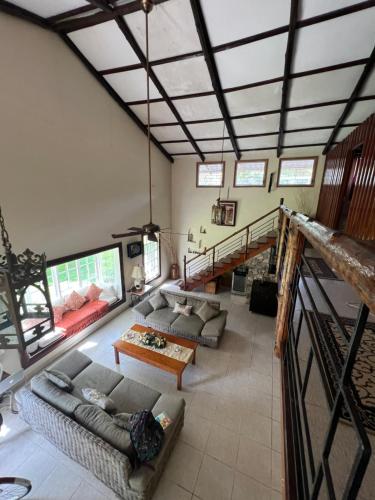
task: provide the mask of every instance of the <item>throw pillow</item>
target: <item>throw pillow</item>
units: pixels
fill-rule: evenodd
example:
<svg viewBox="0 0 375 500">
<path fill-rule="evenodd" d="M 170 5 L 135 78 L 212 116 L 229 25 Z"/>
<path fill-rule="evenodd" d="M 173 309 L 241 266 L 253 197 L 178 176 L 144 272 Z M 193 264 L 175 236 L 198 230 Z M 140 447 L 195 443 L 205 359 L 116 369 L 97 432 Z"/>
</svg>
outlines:
<svg viewBox="0 0 375 500">
<path fill-rule="evenodd" d="M 178 303 L 175 303 L 175 305 L 173 311 L 175 313 L 181 314 L 185 316 L 189 316 L 191 315 L 192 307 L 191 305 L 182 305 Z"/>
<path fill-rule="evenodd" d="M 53 309 L 54 322 L 57 323 L 62 320 L 63 316 L 63 315 L 66 311 L 66 307 L 64 305 L 60 305 L 58 306 L 54 306 Z"/>
<path fill-rule="evenodd" d="M 86 294 L 86 297 L 90 302 L 98 300 L 103 290 L 104 289 L 100 288 L 93 283 L 92 283 L 89 288 Z"/>
<path fill-rule="evenodd" d="M 173 309 L 176 303 L 182 304 L 186 304 L 186 298 L 185 296 L 181 296 L 171 293 L 166 292 L 165 291 L 164 296 L 168 303 L 168 306 Z"/>
<path fill-rule="evenodd" d="M 86 298 L 82 296 L 75 291 L 73 291 L 67 298 L 65 302 L 65 304 L 66 308 L 74 311 L 80 309 L 86 301 Z"/>
<path fill-rule="evenodd" d="M 206 323 L 208 321 L 212 319 L 220 314 L 220 310 L 213 308 L 206 300 L 202 305 L 197 311 L 196 313 L 200 318 L 202 321 Z"/>
<path fill-rule="evenodd" d="M 73 384 L 69 376 L 68 376 L 64 373 L 58 370 L 50 369 L 45 369 L 44 374 L 50 382 L 51 382 L 56 386 L 65 391 L 70 392 L 73 390 Z"/>
<path fill-rule="evenodd" d="M 112 412 L 116 410 L 113 400 L 104 394 L 93 388 L 83 388 L 82 393 L 85 400 L 100 407 L 102 409 L 108 412 Z"/>
<path fill-rule="evenodd" d="M 125 430 L 129 430 L 129 419 L 131 415 L 130 413 L 120 413 L 113 416 L 113 423 L 119 427 L 125 429 Z"/>
<path fill-rule="evenodd" d="M 154 309 L 155 310 L 157 310 L 167 307 L 168 303 L 160 293 L 158 293 L 149 299 L 149 302 Z"/>
</svg>

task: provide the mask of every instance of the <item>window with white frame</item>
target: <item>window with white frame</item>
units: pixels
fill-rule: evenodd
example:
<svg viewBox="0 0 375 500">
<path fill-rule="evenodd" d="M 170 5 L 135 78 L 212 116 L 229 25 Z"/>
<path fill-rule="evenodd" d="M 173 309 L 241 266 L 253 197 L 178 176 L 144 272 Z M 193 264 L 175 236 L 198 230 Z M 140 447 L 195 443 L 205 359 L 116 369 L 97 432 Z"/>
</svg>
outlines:
<svg viewBox="0 0 375 500">
<path fill-rule="evenodd" d="M 203 162 L 201 163 L 197 163 L 196 176 L 196 187 L 224 187 L 224 178 L 225 162 Z"/>
<path fill-rule="evenodd" d="M 237 161 L 235 164 L 235 168 L 234 187 L 264 187 L 266 182 L 267 168 L 268 160 L 249 160 L 247 161 Z"/>
<path fill-rule="evenodd" d="M 157 239 L 156 242 L 148 240 L 147 234 L 143 238 L 143 261 L 145 276 L 145 282 L 147 283 L 157 278 L 161 275 L 160 256 L 160 240 L 159 235 L 156 235 Z"/>
<path fill-rule="evenodd" d="M 313 186 L 314 184 L 317 161 L 317 157 L 313 157 L 309 158 L 296 158 L 280 159 L 277 186 L 287 186 L 291 187 L 296 186 Z"/>
</svg>

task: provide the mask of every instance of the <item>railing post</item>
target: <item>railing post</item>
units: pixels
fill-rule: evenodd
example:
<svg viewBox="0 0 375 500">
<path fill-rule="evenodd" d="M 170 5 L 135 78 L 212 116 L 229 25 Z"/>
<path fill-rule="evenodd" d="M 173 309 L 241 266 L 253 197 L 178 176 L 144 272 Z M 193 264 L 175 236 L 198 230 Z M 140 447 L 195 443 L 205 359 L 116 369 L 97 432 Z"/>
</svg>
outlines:
<svg viewBox="0 0 375 500">
<path fill-rule="evenodd" d="M 215 247 L 213 248 L 212 257 L 212 276 L 214 276 L 215 268 Z"/>
<path fill-rule="evenodd" d="M 249 236 L 249 227 L 247 227 L 246 230 L 246 238 L 245 255 L 245 261 L 247 260 L 248 252 Z"/>
<path fill-rule="evenodd" d="M 185 254 L 183 259 L 184 263 L 184 269 L 183 273 L 184 277 L 184 288 L 185 290 L 187 285 L 186 266 L 186 256 Z"/>
</svg>

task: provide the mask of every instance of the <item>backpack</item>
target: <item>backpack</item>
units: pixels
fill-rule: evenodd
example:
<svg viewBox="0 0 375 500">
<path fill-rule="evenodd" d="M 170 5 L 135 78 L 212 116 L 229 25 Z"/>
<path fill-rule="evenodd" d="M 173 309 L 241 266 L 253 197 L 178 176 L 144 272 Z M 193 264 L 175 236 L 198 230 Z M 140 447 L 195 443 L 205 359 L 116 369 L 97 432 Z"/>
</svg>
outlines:
<svg viewBox="0 0 375 500">
<path fill-rule="evenodd" d="M 164 431 L 161 425 L 154 417 L 151 411 L 146 410 L 142 410 L 131 415 L 128 422 L 128 427 L 132 444 L 136 454 L 136 466 L 152 460 L 159 452 L 162 446 L 164 438 Z"/>
</svg>

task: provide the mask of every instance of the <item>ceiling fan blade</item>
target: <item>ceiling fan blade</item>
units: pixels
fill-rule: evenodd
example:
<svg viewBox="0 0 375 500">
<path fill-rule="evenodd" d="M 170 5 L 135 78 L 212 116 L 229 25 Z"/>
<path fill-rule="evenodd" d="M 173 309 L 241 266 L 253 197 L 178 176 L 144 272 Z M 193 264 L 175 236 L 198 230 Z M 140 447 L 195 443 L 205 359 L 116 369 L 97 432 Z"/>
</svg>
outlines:
<svg viewBox="0 0 375 500">
<path fill-rule="evenodd" d="M 143 231 L 143 228 L 141 227 L 131 227 L 127 229 L 130 231 Z"/>
<path fill-rule="evenodd" d="M 126 233 L 116 234 L 112 234 L 112 238 L 122 238 L 132 236 L 140 235 L 144 234 L 143 231 L 139 231 L 135 232 Z"/>
<path fill-rule="evenodd" d="M 148 233 L 148 241 L 157 242 L 158 240 L 155 234 L 156 233 Z"/>
</svg>

